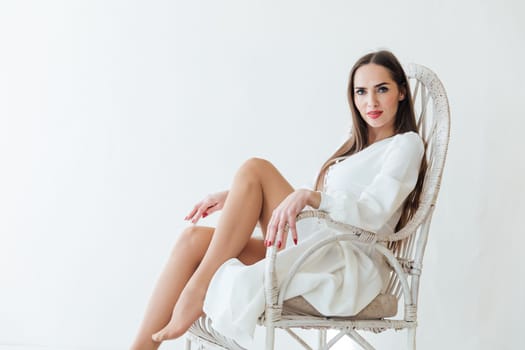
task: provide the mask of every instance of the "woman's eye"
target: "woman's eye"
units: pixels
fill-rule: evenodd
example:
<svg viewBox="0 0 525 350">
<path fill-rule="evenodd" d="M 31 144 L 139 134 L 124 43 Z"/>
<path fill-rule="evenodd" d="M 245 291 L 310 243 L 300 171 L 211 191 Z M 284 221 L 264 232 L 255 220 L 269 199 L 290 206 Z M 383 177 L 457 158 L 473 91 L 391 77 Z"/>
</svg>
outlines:
<svg viewBox="0 0 525 350">
<path fill-rule="evenodd" d="M 363 95 L 365 94 L 365 90 L 363 89 L 356 89 L 355 92 L 356 95 Z"/>
<path fill-rule="evenodd" d="M 386 86 L 383 86 L 379 87 L 377 91 L 380 93 L 384 93 L 388 91 L 388 88 Z"/>
</svg>

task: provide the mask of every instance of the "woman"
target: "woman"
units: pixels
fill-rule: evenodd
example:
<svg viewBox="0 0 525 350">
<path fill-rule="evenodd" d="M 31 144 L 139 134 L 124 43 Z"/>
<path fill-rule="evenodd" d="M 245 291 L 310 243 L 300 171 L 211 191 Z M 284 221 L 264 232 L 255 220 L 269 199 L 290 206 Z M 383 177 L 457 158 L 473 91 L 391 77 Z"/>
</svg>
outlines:
<svg viewBox="0 0 525 350">
<path fill-rule="evenodd" d="M 211 213 L 222 209 L 222 214 L 216 228 L 193 225 L 181 234 L 155 289 L 132 349 L 156 349 L 163 340 L 179 338 L 204 311 L 211 318 L 215 329 L 248 347 L 258 317 L 264 309 L 262 278 L 266 247 L 276 245 L 280 250 L 277 261 L 278 278 L 284 275 L 298 255 L 321 238 L 339 233 L 314 220 L 296 225 L 296 215 L 307 207 L 327 211 L 334 219 L 381 234 L 393 232 L 397 226 L 404 224 L 417 207 L 422 178 L 424 146 L 418 133 L 407 79 L 397 59 L 387 50 L 364 55 L 353 67 L 349 79 L 348 97 L 353 119 L 351 136 L 323 166 L 317 179 L 315 189 L 294 189 L 270 162 L 259 159 L 249 159 L 237 172 L 230 190 L 213 194 L 196 204 L 185 219 L 194 224 Z M 312 262 L 305 265 L 291 283 L 284 299 L 300 295 L 325 315 L 349 315 L 357 313 L 379 294 L 384 287 L 387 268 L 381 259 L 349 242 L 337 242 L 319 251 Z M 251 236 L 257 223 L 264 234 L 264 241 Z M 286 224 L 292 236 L 287 237 Z"/>
</svg>

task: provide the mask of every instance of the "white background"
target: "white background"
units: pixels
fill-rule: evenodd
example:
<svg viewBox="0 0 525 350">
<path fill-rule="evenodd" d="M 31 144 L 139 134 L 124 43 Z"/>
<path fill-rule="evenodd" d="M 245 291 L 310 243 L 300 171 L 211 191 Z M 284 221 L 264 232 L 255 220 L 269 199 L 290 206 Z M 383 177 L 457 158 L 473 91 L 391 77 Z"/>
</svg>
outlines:
<svg viewBox="0 0 525 350">
<path fill-rule="evenodd" d="M 345 137 L 350 120 L 345 94 L 348 73 L 355 60 L 372 49 L 389 48 L 404 62 L 418 62 L 431 68 L 442 78 L 451 102 L 452 125 L 449 155 L 429 241 L 421 289 L 418 336 L 419 349 L 518 349 L 522 347 L 525 267 L 522 256 L 525 164 L 523 154 L 525 84 L 524 5 L 519 1 L 334 1 L 142 1 L 134 0 L 60 1 L 0 0 L 0 349 L 28 347 L 42 349 L 125 349 L 132 339 L 155 281 L 178 233 L 187 225 L 182 219 L 192 205 L 207 193 L 228 187 L 235 170 L 247 157 L 258 156 L 271 160 L 294 185 L 311 182 L 320 166 Z M 380 349 L 398 349 L 405 334 L 392 332 L 383 340 L 374 340 Z M 295 348 L 280 337 L 281 348 Z M 167 350 L 183 343 L 172 341 Z M 205 221 L 214 224 L 217 214 Z"/>
</svg>

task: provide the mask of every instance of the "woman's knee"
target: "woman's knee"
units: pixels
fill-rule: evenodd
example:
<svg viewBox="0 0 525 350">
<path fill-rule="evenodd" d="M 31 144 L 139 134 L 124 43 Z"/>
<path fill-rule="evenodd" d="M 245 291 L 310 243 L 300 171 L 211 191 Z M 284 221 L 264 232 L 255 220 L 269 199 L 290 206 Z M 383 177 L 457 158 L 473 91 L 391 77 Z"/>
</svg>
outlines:
<svg viewBox="0 0 525 350">
<path fill-rule="evenodd" d="M 212 229 L 206 227 L 198 226 L 189 226 L 183 230 L 179 236 L 175 246 L 173 250 L 173 254 L 180 254 L 180 250 L 187 252 L 194 252 L 197 254 L 204 253 L 208 246 L 211 239 Z"/>
<path fill-rule="evenodd" d="M 253 176 L 259 176 L 261 173 L 270 168 L 274 168 L 272 163 L 267 160 L 260 158 L 254 157 L 245 161 L 239 170 L 239 173 L 244 174 L 249 174 Z"/>
</svg>

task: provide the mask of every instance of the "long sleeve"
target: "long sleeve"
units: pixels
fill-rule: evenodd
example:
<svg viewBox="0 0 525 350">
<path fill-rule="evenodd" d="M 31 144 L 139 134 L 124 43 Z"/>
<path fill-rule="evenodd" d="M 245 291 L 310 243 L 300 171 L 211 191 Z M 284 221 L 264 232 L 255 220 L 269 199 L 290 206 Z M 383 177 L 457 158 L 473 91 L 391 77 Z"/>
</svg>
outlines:
<svg viewBox="0 0 525 350">
<path fill-rule="evenodd" d="M 397 211 L 414 188 L 418 177 L 421 160 L 424 153 L 424 146 L 420 136 L 412 131 L 404 134 L 396 135 L 389 143 L 384 153 L 378 154 L 373 153 L 373 157 L 365 162 L 363 166 L 373 166 L 377 164 L 378 170 L 366 186 L 358 191 L 339 188 L 332 190 L 328 189 L 321 194 L 321 201 L 319 209 L 328 212 L 335 220 L 343 222 L 375 232 L 379 231 Z"/>
</svg>

